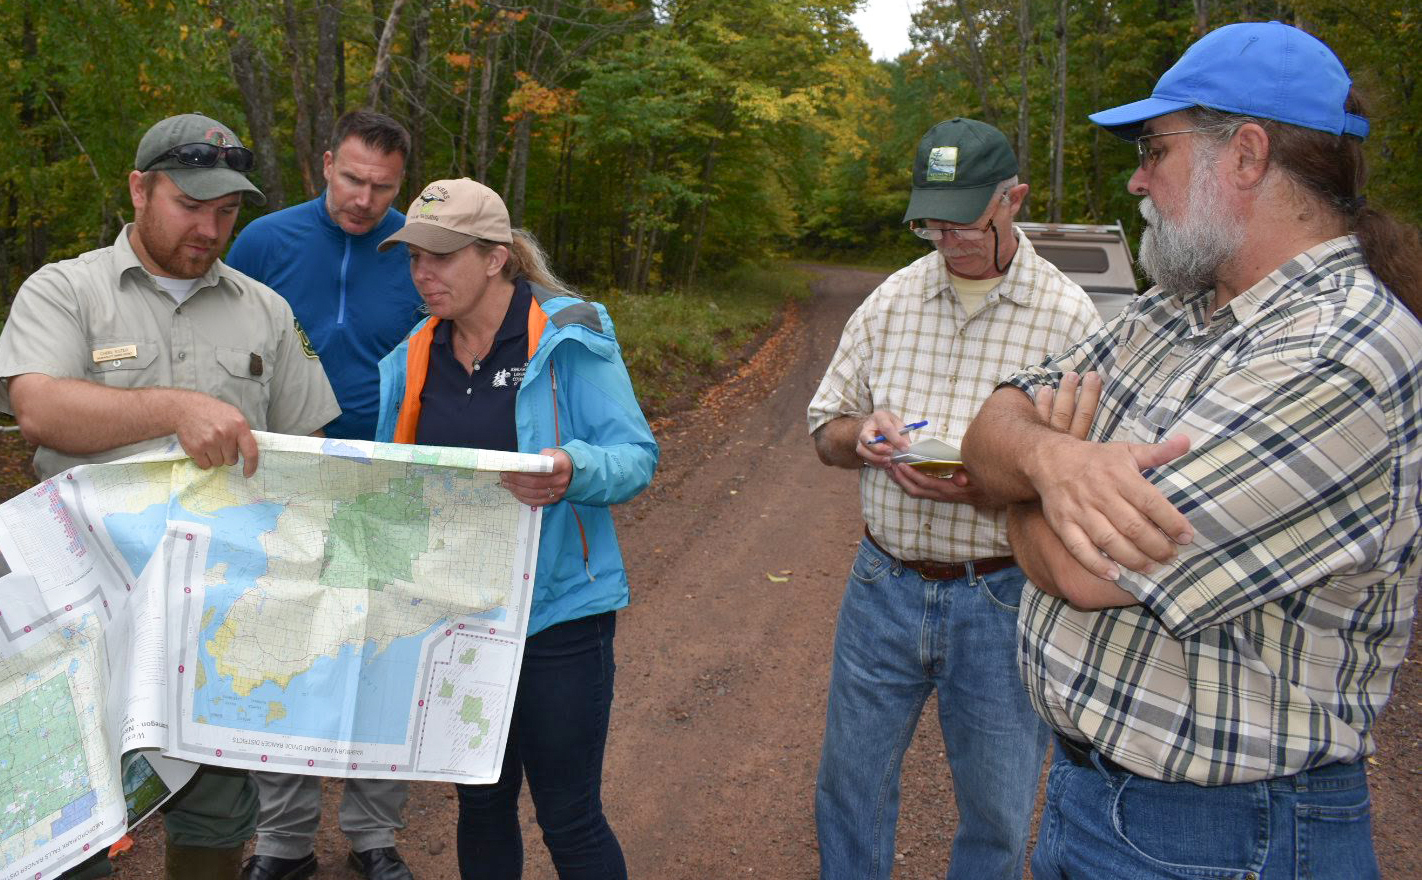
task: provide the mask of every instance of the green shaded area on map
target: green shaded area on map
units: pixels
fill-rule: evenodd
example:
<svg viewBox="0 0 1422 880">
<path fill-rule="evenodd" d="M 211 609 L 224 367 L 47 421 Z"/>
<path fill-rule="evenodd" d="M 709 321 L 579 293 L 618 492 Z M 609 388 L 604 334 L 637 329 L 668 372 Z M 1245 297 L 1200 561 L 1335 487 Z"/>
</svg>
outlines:
<svg viewBox="0 0 1422 880">
<path fill-rule="evenodd" d="M 442 683 L 438 693 L 438 697 L 447 699 L 454 697 L 454 688 L 452 684 L 449 680 L 445 679 Z"/>
<path fill-rule="evenodd" d="M 477 735 L 471 738 L 469 747 L 477 749 L 482 746 L 490 731 L 490 723 L 484 715 L 484 701 L 482 697 L 476 697 L 465 695 L 460 711 L 459 716 L 462 721 L 479 727 Z"/>
<path fill-rule="evenodd" d="M 473 665 L 478 655 L 478 648 L 470 648 L 461 655 L 458 662 L 465 665 Z"/>
<path fill-rule="evenodd" d="M 429 545 L 429 511 L 423 499 L 423 477 L 390 480 L 388 492 L 363 494 L 348 502 L 337 504 L 330 520 L 319 583 L 325 586 L 380 590 L 395 580 L 409 581 L 413 580 L 413 562 Z"/>
<path fill-rule="evenodd" d="M 0 819 L 0 840 L 6 839 L 38 823 L 91 793 L 80 728 L 66 676 L 61 672 L 23 695 L 0 706 L 0 803 L 7 804 Z"/>
</svg>

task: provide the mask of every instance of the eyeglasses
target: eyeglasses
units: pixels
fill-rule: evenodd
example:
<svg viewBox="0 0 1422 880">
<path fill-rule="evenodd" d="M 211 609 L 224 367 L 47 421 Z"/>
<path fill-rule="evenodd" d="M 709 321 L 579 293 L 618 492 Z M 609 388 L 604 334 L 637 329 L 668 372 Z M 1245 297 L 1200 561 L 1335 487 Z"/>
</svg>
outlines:
<svg viewBox="0 0 1422 880">
<path fill-rule="evenodd" d="M 936 228 L 917 225 L 919 221 L 911 221 L 910 228 L 913 233 L 923 239 L 935 242 L 942 240 L 947 235 L 961 241 L 979 241 L 985 238 L 990 230 L 994 230 L 991 216 L 982 227 L 952 228 Z"/>
<path fill-rule="evenodd" d="M 1163 154 L 1161 150 L 1150 146 L 1146 143 L 1149 139 L 1175 135 L 1200 132 L 1204 129 L 1196 128 L 1192 129 L 1144 134 L 1134 139 L 1138 155 L 1140 169 L 1149 170 L 1159 161 Z"/>
<path fill-rule="evenodd" d="M 179 145 L 172 148 L 156 157 L 140 170 L 145 172 L 166 159 L 174 159 L 183 165 L 208 168 L 217 166 L 219 158 L 223 159 L 227 167 L 234 171 L 245 172 L 252 170 L 254 166 L 254 155 L 250 149 L 238 146 L 223 146 L 199 142 Z"/>
</svg>

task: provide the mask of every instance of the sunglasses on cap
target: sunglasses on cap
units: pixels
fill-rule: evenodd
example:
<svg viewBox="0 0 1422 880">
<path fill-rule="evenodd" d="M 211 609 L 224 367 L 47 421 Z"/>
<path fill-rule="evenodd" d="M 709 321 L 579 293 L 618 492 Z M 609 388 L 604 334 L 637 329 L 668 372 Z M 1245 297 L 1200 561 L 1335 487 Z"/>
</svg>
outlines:
<svg viewBox="0 0 1422 880">
<path fill-rule="evenodd" d="M 143 168 L 138 170 L 145 172 L 166 159 L 174 159 L 183 165 L 195 167 L 215 167 L 220 157 L 224 160 L 227 167 L 234 171 L 245 172 L 252 170 L 254 166 L 254 155 L 250 149 L 238 146 L 222 146 L 199 142 L 178 145 L 157 156 Z"/>
</svg>

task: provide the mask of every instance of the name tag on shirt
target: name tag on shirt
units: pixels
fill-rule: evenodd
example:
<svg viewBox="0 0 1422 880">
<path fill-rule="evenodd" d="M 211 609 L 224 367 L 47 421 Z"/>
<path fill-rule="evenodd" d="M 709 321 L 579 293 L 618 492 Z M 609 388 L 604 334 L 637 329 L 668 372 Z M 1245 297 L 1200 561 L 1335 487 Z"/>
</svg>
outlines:
<svg viewBox="0 0 1422 880">
<path fill-rule="evenodd" d="M 93 350 L 92 355 L 93 362 L 97 364 L 113 361 L 117 361 L 127 358 L 137 358 L 138 351 L 136 345 L 127 345 Z"/>
</svg>

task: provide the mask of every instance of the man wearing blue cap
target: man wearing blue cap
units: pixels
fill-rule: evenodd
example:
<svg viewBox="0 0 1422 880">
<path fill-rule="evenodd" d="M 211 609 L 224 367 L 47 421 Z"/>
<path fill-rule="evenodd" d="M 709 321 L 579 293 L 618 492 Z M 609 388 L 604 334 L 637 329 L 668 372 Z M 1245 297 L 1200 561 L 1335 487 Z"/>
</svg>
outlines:
<svg viewBox="0 0 1422 880">
<path fill-rule="evenodd" d="M 1101 332 L 1006 382 L 987 402 L 963 441 L 966 466 L 988 496 L 1008 504 L 1013 550 L 1032 581 L 1022 599 L 1020 665 L 1034 707 L 1056 732 L 1056 751 L 1033 869 L 1035 878 L 1100 877 L 1377 878 L 1364 759 L 1376 749 L 1371 734 L 1406 650 L 1418 585 L 1422 423 L 1422 263 L 1416 234 L 1364 203 L 1361 141 L 1369 129 L 1344 67 L 1325 44 L 1297 29 L 1272 21 L 1224 26 L 1193 45 L 1145 100 L 1096 114 L 1092 120 L 1136 144 L 1141 162 L 1129 184 L 1147 221 L 1140 261 L 1157 285 Z"/>
</svg>

